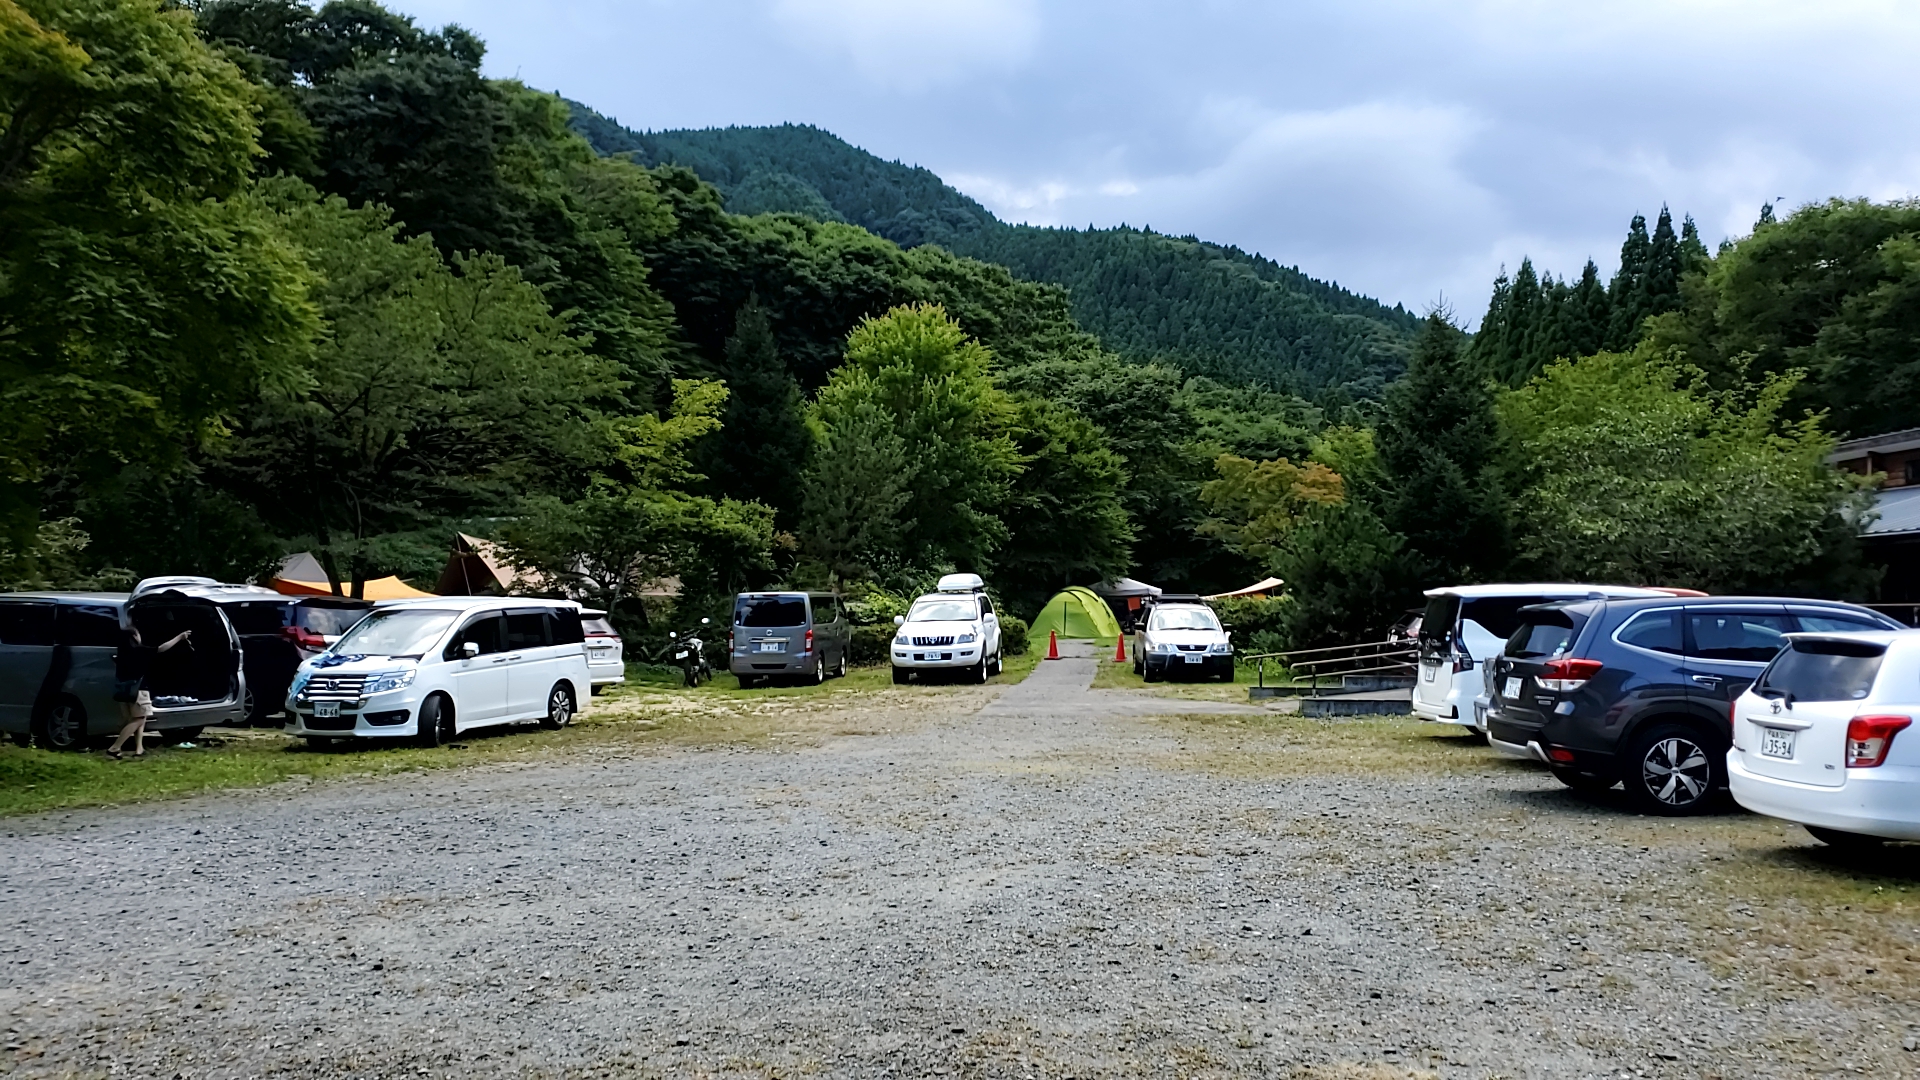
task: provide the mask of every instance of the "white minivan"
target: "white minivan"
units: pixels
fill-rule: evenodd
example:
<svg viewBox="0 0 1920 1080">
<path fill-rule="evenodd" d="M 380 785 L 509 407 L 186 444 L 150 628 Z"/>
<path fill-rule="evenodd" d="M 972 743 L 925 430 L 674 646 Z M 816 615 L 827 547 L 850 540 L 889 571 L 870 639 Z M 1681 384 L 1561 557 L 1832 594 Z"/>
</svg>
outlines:
<svg viewBox="0 0 1920 1080">
<path fill-rule="evenodd" d="M 409 739 L 432 747 L 474 728 L 529 721 L 553 729 L 567 725 L 589 697 L 591 684 L 579 606 L 571 602 L 511 597 L 440 597 L 380 604 L 322 653 L 302 664 L 288 695 L 286 732 L 320 744 L 343 738 Z"/>
<path fill-rule="evenodd" d="M 1418 670 L 1412 696 L 1413 713 L 1425 720 L 1484 729 L 1484 720 L 1476 718 L 1474 704 L 1483 691 L 1482 663 L 1499 653 L 1521 622 L 1517 613 L 1524 607 L 1562 599 L 1655 597 L 1689 591 L 1635 587 L 1537 583 L 1454 586 L 1425 591 L 1428 602 L 1420 620 L 1417 640 Z"/>
<path fill-rule="evenodd" d="M 1800 824 L 1823 843 L 1844 848 L 1869 847 L 1887 839 L 1920 840 L 1920 733 L 1909 730 L 1920 713 L 1920 630 L 1793 634 L 1758 679 L 1731 704 L 1732 746 L 1726 758 L 1731 795 L 1746 809 Z"/>
</svg>

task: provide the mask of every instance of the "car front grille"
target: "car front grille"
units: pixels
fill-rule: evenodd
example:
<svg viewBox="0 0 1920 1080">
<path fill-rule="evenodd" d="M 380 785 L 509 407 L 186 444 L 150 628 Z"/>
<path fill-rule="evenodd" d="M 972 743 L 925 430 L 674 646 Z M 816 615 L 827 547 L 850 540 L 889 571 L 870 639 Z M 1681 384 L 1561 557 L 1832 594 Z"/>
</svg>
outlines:
<svg viewBox="0 0 1920 1080">
<path fill-rule="evenodd" d="M 955 637 L 951 635 L 945 636 L 933 636 L 921 637 L 917 636 L 912 638 L 912 644 L 917 647 L 933 647 L 952 646 L 955 642 Z"/>
<path fill-rule="evenodd" d="M 365 675 L 316 675 L 310 679 L 301 692 L 301 696 L 310 701 L 354 701 L 360 699 L 366 679 Z"/>
<path fill-rule="evenodd" d="M 1181 652 L 1205 652 L 1208 646 L 1196 644 L 1181 644 L 1176 646 Z"/>
</svg>

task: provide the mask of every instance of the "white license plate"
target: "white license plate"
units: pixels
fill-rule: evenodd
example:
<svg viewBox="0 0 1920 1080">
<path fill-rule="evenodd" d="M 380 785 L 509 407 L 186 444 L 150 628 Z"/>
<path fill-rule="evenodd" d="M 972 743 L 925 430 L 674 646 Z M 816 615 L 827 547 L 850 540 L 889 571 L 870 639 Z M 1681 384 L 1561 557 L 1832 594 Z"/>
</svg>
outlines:
<svg viewBox="0 0 1920 1080">
<path fill-rule="evenodd" d="M 772 641 L 761 641 L 756 643 L 756 652 L 761 653 L 779 653 L 784 651 L 785 641 L 774 640 Z"/>
<path fill-rule="evenodd" d="M 314 715 L 318 718 L 331 718 L 338 717 L 340 713 L 340 702 L 316 702 L 314 708 Z"/>
<path fill-rule="evenodd" d="M 1793 730 L 1762 727 L 1761 751 L 1762 755 L 1776 758 L 1789 759 L 1793 757 L 1795 734 Z"/>
<path fill-rule="evenodd" d="M 1183 660 L 1187 663 L 1201 663 L 1204 658 L 1202 654 L 1183 654 Z"/>
<path fill-rule="evenodd" d="M 1504 683 L 1501 694 L 1504 699 L 1517 699 L 1521 692 L 1522 682 L 1521 678 L 1508 678 Z"/>
<path fill-rule="evenodd" d="M 1434 680 L 1437 672 L 1437 664 L 1423 664 L 1422 669 L 1422 679 L 1429 682 Z"/>
</svg>

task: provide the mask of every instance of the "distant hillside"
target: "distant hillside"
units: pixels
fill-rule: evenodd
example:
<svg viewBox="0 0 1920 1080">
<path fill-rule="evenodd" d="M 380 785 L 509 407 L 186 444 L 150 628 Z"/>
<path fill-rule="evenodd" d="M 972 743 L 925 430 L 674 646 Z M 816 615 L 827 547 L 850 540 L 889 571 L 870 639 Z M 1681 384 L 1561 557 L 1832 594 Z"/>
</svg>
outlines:
<svg viewBox="0 0 1920 1080">
<path fill-rule="evenodd" d="M 1009 225 L 926 169 L 883 160 L 822 130 L 804 124 L 637 133 L 574 102 L 574 127 L 603 154 L 626 153 L 645 165 L 679 164 L 721 190 L 736 213 L 787 212 L 857 224 L 906 248 L 928 243 L 1008 267 L 1021 277 L 1065 285 L 1072 294 L 1075 317 L 1114 350 L 1133 357 L 1163 359 L 1193 373 L 1313 395 L 1338 387 L 1355 396 L 1372 397 L 1402 369 L 1418 317 L 1240 249 L 1130 228 L 1082 230 Z"/>
</svg>

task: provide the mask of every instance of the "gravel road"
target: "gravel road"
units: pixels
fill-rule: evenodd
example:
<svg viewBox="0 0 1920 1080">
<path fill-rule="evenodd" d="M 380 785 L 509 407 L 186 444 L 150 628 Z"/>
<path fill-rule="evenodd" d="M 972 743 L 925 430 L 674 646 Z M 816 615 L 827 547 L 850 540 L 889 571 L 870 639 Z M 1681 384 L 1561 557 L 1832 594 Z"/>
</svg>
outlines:
<svg viewBox="0 0 1920 1080">
<path fill-rule="evenodd" d="M 803 748 L 675 748 L 584 754 L 561 764 L 466 769 L 17 819 L 0 831 L 0 1060 L 18 1076 L 252 1077 L 573 1076 L 878 1077 L 1763 1077 L 1920 1075 L 1917 873 L 1906 863 L 1863 870 L 1826 862 L 1796 830 L 1741 814 L 1677 823 L 1640 818 L 1407 720 L 1321 723 L 1254 710 L 1088 689 L 1096 660 L 1052 662 L 999 695 L 880 691 L 912 723 Z"/>
</svg>

